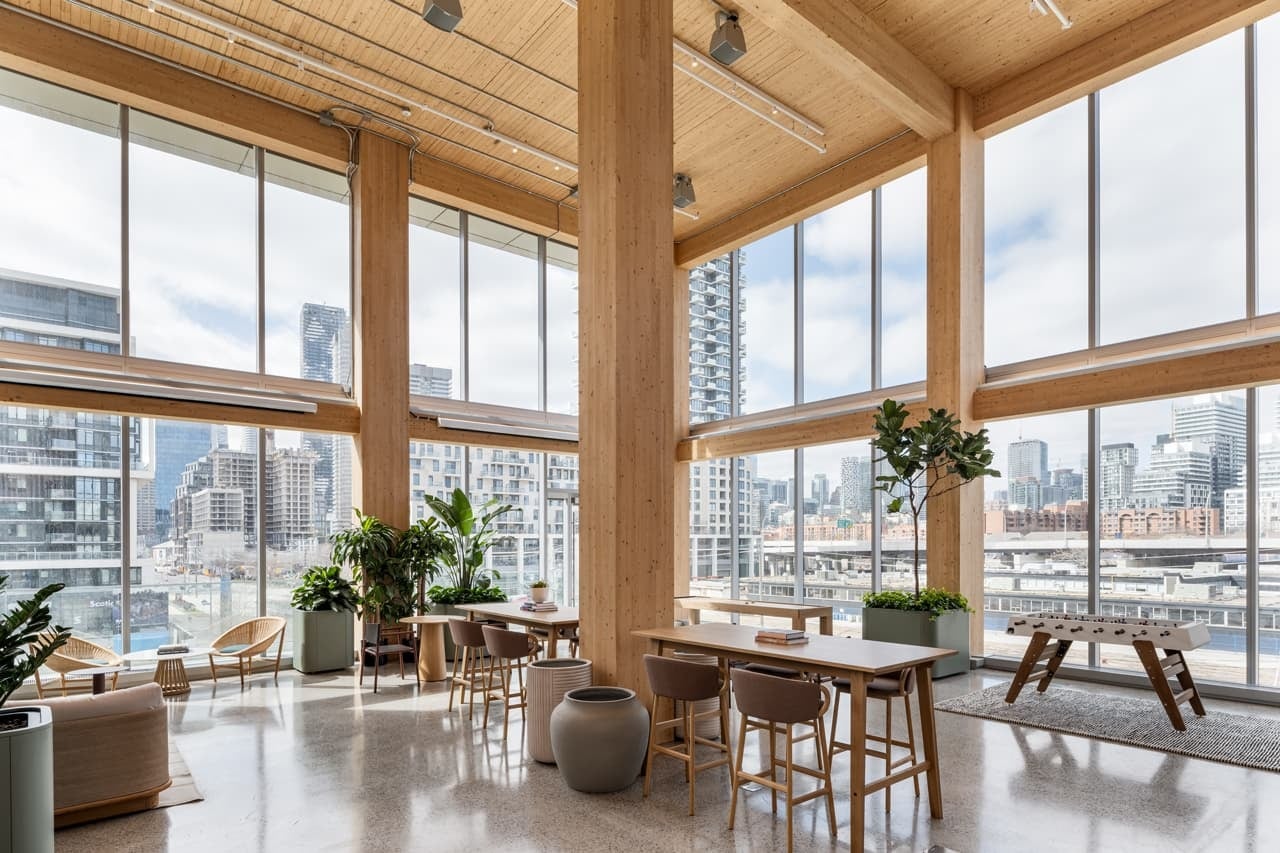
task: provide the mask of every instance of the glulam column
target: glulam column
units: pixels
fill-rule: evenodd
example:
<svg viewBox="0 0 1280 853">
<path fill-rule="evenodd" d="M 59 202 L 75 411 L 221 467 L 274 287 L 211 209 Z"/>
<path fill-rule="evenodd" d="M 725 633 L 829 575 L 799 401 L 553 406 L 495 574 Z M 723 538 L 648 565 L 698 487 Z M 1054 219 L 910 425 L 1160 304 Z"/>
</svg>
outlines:
<svg viewBox="0 0 1280 853">
<path fill-rule="evenodd" d="M 983 339 L 983 143 L 974 131 L 972 99 L 966 92 L 956 91 L 956 130 L 930 143 L 928 154 L 927 271 L 928 275 L 927 398 L 931 407 L 948 409 L 962 420 L 963 428 L 971 430 L 981 426 L 973 420 L 973 395 L 984 376 Z M 977 655 L 983 650 L 983 486 L 981 480 L 932 498 L 928 506 L 927 531 L 928 584 L 964 594 L 977 612 L 970 622 L 971 653 Z"/>
<path fill-rule="evenodd" d="M 408 153 L 405 147 L 378 136 L 362 132 L 358 140 L 358 165 L 353 182 L 353 252 L 354 262 L 353 389 L 361 412 L 360 433 L 356 436 L 352 480 L 353 506 L 400 529 L 409 526 L 410 479 L 408 453 L 409 382 L 408 323 Z"/>
<path fill-rule="evenodd" d="M 672 202 L 672 9 L 670 0 L 581 0 L 578 11 L 580 213 L 579 260 L 580 481 L 580 573 L 583 654 L 593 660 L 596 683 L 625 685 L 645 694 L 642 659 L 647 644 L 630 636 L 632 629 L 670 624 L 673 617 L 677 467 Z"/>
</svg>

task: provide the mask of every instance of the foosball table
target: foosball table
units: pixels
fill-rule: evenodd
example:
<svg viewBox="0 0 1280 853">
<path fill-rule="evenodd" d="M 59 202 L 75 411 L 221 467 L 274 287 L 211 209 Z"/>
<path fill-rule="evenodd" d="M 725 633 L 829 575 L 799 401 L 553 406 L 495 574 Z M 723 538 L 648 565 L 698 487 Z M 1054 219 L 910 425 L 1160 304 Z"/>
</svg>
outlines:
<svg viewBox="0 0 1280 853">
<path fill-rule="evenodd" d="M 1046 691 L 1074 641 L 1133 645 L 1173 727 L 1181 732 L 1187 729 L 1179 707 L 1186 702 L 1198 716 L 1206 715 L 1205 709 L 1183 653 L 1206 644 L 1210 638 L 1208 627 L 1200 622 L 1042 612 L 1011 617 L 1006 632 L 1011 635 L 1030 636 L 1031 640 L 1005 698 L 1006 703 L 1014 703 L 1025 684 L 1036 681 L 1038 693 Z M 1177 679 L 1178 688 L 1176 692 L 1170 681 Z M 1156 649 L 1165 652 L 1162 658 Z"/>
</svg>

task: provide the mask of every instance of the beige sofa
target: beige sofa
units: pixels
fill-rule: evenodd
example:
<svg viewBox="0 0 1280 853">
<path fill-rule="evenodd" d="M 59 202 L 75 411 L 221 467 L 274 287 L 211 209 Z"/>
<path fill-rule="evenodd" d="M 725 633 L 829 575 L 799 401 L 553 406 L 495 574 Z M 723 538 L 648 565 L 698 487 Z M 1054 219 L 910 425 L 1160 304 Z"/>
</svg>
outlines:
<svg viewBox="0 0 1280 853">
<path fill-rule="evenodd" d="M 54 783 L 55 824 L 60 827 L 156 807 L 160 792 L 170 786 L 167 711 L 160 685 L 152 683 L 113 692 L 45 700 L 38 703 L 51 708 L 53 719 Z"/>
</svg>

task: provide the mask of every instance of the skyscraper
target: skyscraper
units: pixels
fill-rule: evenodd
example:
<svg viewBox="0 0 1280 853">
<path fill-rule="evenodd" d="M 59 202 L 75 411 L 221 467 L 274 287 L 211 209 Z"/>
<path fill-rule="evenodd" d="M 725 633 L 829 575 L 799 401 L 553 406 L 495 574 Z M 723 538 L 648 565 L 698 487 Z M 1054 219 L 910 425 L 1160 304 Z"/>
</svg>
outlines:
<svg viewBox="0 0 1280 853">
<path fill-rule="evenodd" d="M 347 311 L 341 307 L 304 303 L 300 317 L 301 344 L 300 361 L 300 375 L 304 379 L 348 385 L 351 366 L 350 324 Z M 350 490 L 350 442 L 328 434 L 306 433 L 303 437 L 303 447 L 315 456 L 313 475 L 314 490 L 313 511 L 317 534 L 322 537 L 350 521 L 350 509 L 345 506 Z"/>
<path fill-rule="evenodd" d="M 156 421 L 154 425 L 155 491 L 155 508 L 169 512 L 186 466 L 207 453 L 216 445 L 216 428 L 209 425 L 174 421 Z"/>
<path fill-rule="evenodd" d="M 1008 470 L 1006 474 L 1010 482 L 1022 479 L 1033 478 L 1043 485 L 1048 485 L 1050 481 L 1048 461 L 1048 446 L 1046 442 L 1036 439 L 1028 439 L 1011 443 L 1008 447 Z"/>
<path fill-rule="evenodd" d="M 871 457 L 859 456 L 842 457 L 841 464 L 841 482 L 840 491 L 842 510 L 855 521 L 868 520 L 872 511 L 873 494 L 872 490 Z"/>
<path fill-rule="evenodd" d="M 452 370 L 448 368 L 440 368 L 414 362 L 410 367 L 410 394 L 448 398 L 452 397 Z"/>
<path fill-rule="evenodd" d="M 1100 506 L 1103 511 L 1126 508 L 1131 506 L 1134 479 L 1138 461 L 1138 453 L 1134 444 L 1130 442 L 1102 445 L 1100 454 L 1101 476 Z"/>
<path fill-rule="evenodd" d="M 1234 394 L 1197 395 L 1184 404 L 1174 406 L 1172 414 L 1172 440 L 1176 442 L 1196 440 L 1209 457 L 1211 469 L 1211 489 L 1208 506 L 1221 509 L 1225 492 L 1238 484 L 1246 459 L 1247 417 L 1244 398 Z"/>
</svg>

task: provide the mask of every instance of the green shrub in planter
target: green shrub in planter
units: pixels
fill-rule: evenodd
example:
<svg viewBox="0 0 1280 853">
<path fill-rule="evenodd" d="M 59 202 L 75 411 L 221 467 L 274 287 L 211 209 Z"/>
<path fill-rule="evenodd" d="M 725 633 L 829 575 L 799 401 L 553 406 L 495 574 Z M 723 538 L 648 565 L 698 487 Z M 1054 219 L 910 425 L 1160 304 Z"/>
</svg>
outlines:
<svg viewBox="0 0 1280 853">
<path fill-rule="evenodd" d="M 296 670 L 307 673 L 344 669 L 352 665 L 354 657 L 354 613 L 358 607 L 359 598 L 351 582 L 342 575 L 342 568 L 335 566 L 312 567 L 303 577 L 292 598 L 294 650 L 293 665 Z"/>
</svg>

